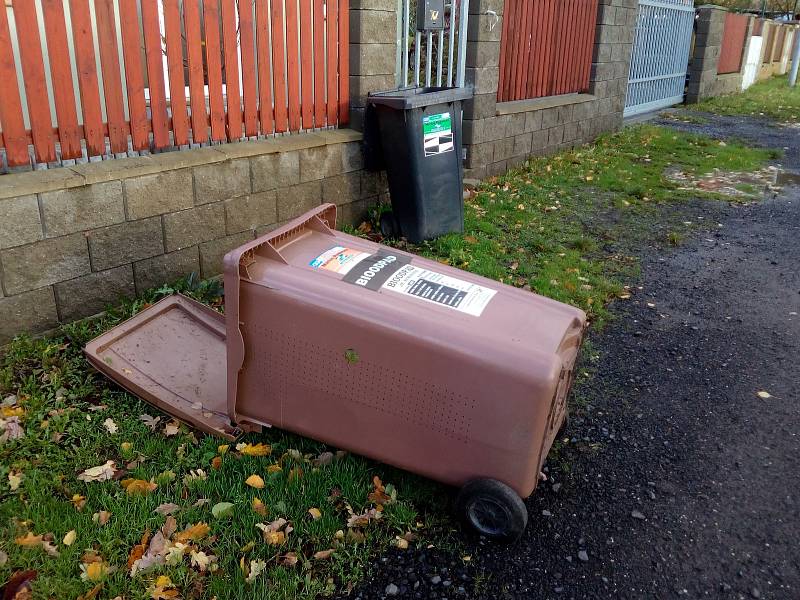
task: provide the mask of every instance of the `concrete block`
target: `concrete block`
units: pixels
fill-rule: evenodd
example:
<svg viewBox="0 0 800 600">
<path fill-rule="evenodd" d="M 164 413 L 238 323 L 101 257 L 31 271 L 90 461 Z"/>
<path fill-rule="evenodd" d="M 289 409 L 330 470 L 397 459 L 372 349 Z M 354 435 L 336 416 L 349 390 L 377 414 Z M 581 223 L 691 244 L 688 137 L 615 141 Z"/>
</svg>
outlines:
<svg viewBox="0 0 800 600">
<path fill-rule="evenodd" d="M 292 186 L 300 182 L 299 152 L 293 151 L 258 156 L 250 159 L 252 174 L 252 184 L 254 193 Z"/>
<path fill-rule="evenodd" d="M 347 203 L 343 205 L 339 208 L 339 212 L 337 216 L 337 222 L 354 226 L 358 226 L 367 216 L 369 208 L 377 203 L 376 198 L 370 199 L 363 199 Z"/>
<path fill-rule="evenodd" d="M 194 167 L 193 171 L 195 190 L 195 205 L 202 205 L 248 194 L 251 192 L 250 165 L 248 159 L 243 158 L 215 164 Z"/>
<path fill-rule="evenodd" d="M 3 267 L 3 285 L 6 295 L 11 296 L 77 277 L 91 271 L 88 249 L 86 239 L 81 232 L 67 236 L 42 240 L 28 245 L 11 248 L 0 251 L 0 261 Z"/>
<path fill-rule="evenodd" d="M 504 115 L 506 122 L 504 130 L 505 132 L 504 137 L 513 137 L 525 133 L 526 113 L 516 113 L 509 115 Z"/>
<path fill-rule="evenodd" d="M 475 94 L 482 94 L 497 93 L 499 77 L 499 67 L 493 67 L 481 68 L 481 69 L 466 67 L 465 78 L 468 85 L 472 86 Z"/>
<path fill-rule="evenodd" d="M 504 175 L 507 171 L 507 160 L 502 160 L 491 164 L 486 167 L 487 176 L 490 177 L 500 176 Z"/>
<path fill-rule="evenodd" d="M 254 239 L 255 230 L 249 230 L 225 237 L 202 243 L 199 246 L 200 262 L 200 273 L 203 278 L 210 278 L 223 272 L 223 257 L 230 251 Z"/>
<path fill-rule="evenodd" d="M 102 312 L 109 305 L 117 305 L 121 299 L 135 296 L 135 286 L 132 265 L 124 265 L 113 269 L 93 273 L 64 282 L 59 283 L 54 286 L 59 313 L 62 321 L 67 322 L 87 317 Z"/>
<path fill-rule="evenodd" d="M 350 0 L 350 12 L 351 14 L 357 10 L 395 11 L 397 6 L 396 0 Z"/>
<path fill-rule="evenodd" d="M 466 66 L 476 68 L 499 67 L 501 43 L 500 41 L 493 42 L 487 41 L 476 43 L 468 43 L 466 55 Z"/>
<path fill-rule="evenodd" d="M 379 195 L 381 192 L 385 191 L 386 186 L 384 183 L 380 173 L 375 172 L 363 171 L 360 178 L 360 198 L 367 198 Z"/>
<path fill-rule="evenodd" d="M 123 180 L 123 186 L 125 191 L 128 219 L 135 220 L 185 209 L 193 206 L 194 200 L 192 177 L 189 169 L 175 170 Z"/>
<path fill-rule="evenodd" d="M 367 98 L 369 93 L 389 90 L 395 88 L 395 75 L 392 73 L 389 74 L 369 75 L 351 75 L 349 79 L 350 83 L 350 101 L 352 107 L 365 107 L 367 104 Z"/>
<path fill-rule="evenodd" d="M 571 143 L 577 139 L 578 135 L 578 124 L 575 122 L 571 122 L 564 125 L 563 137 L 563 141 Z"/>
<path fill-rule="evenodd" d="M 515 147 L 514 138 L 505 138 L 494 142 L 494 160 L 497 161 L 505 160 L 513 156 Z"/>
<path fill-rule="evenodd" d="M 233 234 L 248 230 L 254 231 L 259 227 L 277 222 L 277 194 L 276 190 L 271 190 L 224 201 L 226 234 Z"/>
<path fill-rule="evenodd" d="M 300 170 L 300 182 L 303 183 L 310 181 L 319 180 L 336 175 L 341 174 L 343 166 L 342 144 L 333 144 L 319 147 L 304 149 L 299 152 Z"/>
<path fill-rule="evenodd" d="M 499 16 L 504 14 L 504 10 L 505 0 L 471 0 L 469 8 L 470 19 L 472 15 L 479 15 L 486 14 L 490 12 L 494 12 Z M 497 26 L 502 25 L 499 22 Z"/>
<path fill-rule="evenodd" d="M 544 129 L 549 129 L 559 124 L 560 112 L 558 107 L 554 107 L 541 110 L 542 115 L 541 128 Z"/>
<path fill-rule="evenodd" d="M 373 43 L 378 40 L 385 41 L 395 39 L 396 35 L 397 19 L 396 14 L 393 12 L 370 10 L 351 10 L 349 14 L 349 22 L 350 40 L 354 43 Z"/>
<path fill-rule="evenodd" d="M 121 181 L 102 183 L 42 193 L 40 197 L 45 233 L 47 237 L 56 237 L 122 222 L 125 220 L 125 212 Z"/>
<path fill-rule="evenodd" d="M 532 132 L 540 130 L 542 126 L 542 110 L 536 110 L 525 113 L 526 115 L 525 124 L 524 128 L 525 132 Z"/>
<path fill-rule="evenodd" d="M 179 251 L 161 255 L 145 260 L 134 263 L 133 267 L 136 292 L 140 295 L 153 288 L 172 283 L 192 273 L 200 273 L 199 251 L 196 245 Z"/>
<path fill-rule="evenodd" d="M 488 93 L 475 95 L 471 98 L 463 102 L 464 118 L 476 120 L 493 117 L 496 115 L 497 99 L 496 91 Z"/>
<path fill-rule="evenodd" d="M 526 157 L 531 153 L 532 133 L 524 133 L 513 138 L 513 149 L 512 156 L 521 156 Z"/>
<path fill-rule="evenodd" d="M 351 75 L 373 75 L 390 74 L 395 75 L 396 55 L 395 34 L 386 40 L 392 43 L 375 43 L 357 44 L 351 43 L 349 57 Z"/>
<path fill-rule="evenodd" d="M 213 203 L 186 210 L 168 214 L 163 216 L 165 248 L 166 252 L 172 252 L 207 241 L 225 236 L 225 212 L 223 203 Z"/>
<path fill-rule="evenodd" d="M 58 326 L 58 315 L 52 287 L 48 286 L 5 298 L 0 298 L 0 345 L 6 344 L 16 335 L 20 333 L 38 334 Z"/>
<path fill-rule="evenodd" d="M 111 226 L 92 231 L 87 234 L 89 249 L 94 270 L 99 271 L 107 270 L 117 266 L 156 256 L 164 252 L 163 233 L 161 218 L 157 216 Z"/>
<path fill-rule="evenodd" d="M 341 173 L 346 173 L 360 170 L 364 168 L 364 158 L 362 144 L 361 142 L 349 142 L 341 145 L 342 159 Z"/>
<path fill-rule="evenodd" d="M 471 169 L 485 167 L 494 161 L 494 142 L 487 142 L 487 143 L 471 145 L 467 149 L 467 155 L 466 166 Z"/>
<path fill-rule="evenodd" d="M 321 204 L 322 194 L 322 181 L 311 181 L 293 186 L 285 190 L 279 190 L 278 195 L 278 213 L 279 221 L 283 221 L 291 219 L 301 215 L 307 211 Z"/>
<path fill-rule="evenodd" d="M 361 175 L 358 171 L 327 178 L 322 182 L 322 202 L 331 202 L 340 205 L 355 201 L 361 199 Z"/>
<path fill-rule="evenodd" d="M 497 42 L 501 41 L 502 31 L 502 19 L 498 20 L 494 15 L 484 13 L 477 15 L 470 15 L 468 23 L 468 43 L 479 42 Z"/>
<path fill-rule="evenodd" d="M 0 199 L 0 249 L 8 248 L 25 244 L 40 240 L 43 236 L 43 232 L 36 194 L 25 195 Z"/>
<path fill-rule="evenodd" d="M 548 130 L 548 146 L 560 145 L 563 141 L 564 128 L 565 129 L 564 125 L 559 125 Z"/>
</svg>

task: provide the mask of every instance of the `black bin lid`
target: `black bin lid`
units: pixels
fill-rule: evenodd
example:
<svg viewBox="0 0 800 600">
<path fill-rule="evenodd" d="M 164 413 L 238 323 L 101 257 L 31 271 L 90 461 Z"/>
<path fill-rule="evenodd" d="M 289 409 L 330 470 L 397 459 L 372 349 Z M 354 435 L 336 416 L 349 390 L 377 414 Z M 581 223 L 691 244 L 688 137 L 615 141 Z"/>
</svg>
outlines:
<svg viewBox="0 0 800 600">
<path fill-rule="evenodd" d="M 386 91 L 370 93 L 368 99 L 370 103 L 389 107 L 398 110 L 406 110 L 469 99 L 473 96 L 472 87 L 409 87 Z"/>
</svg>

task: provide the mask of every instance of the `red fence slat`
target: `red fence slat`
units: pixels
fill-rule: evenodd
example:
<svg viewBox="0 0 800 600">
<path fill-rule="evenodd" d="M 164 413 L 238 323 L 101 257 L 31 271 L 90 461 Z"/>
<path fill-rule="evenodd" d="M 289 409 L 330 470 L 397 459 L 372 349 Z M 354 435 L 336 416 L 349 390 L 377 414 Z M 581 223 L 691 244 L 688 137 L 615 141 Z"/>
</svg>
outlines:
<svg viewBox="0 0 800 600">
<path fill-rule="evenodd" d="M 314 42 L 313 54 L 314 76 L 314 127 L 322 127 L 325 125 L 325 92 L 326 87 L 325 74 L 325 58 L 324 0 L 314 0 L 313 12 Z"/>
<path fill-rule="evenodd" d="M 189 128 L 186 101 L 183 50 L 179 0 L 163 0 L 165 33 L 170 95 L 170 111 L 175 145 L 187 145 L 189 141 Z"/>
<path fill-rule="evenodd" d="M 272 133 L 274 125 L 274 114 L 272 104 L 272 79 L 270 65 L 271 42 L 269 36 L 270 20 L 267 2 L 262 1 L 256 4 L 256 32 L 257 62 L 259 86 L 259 115 L 261 131 L 264 135 Z"/>
<path fill-rule="evenodd" d="M 27 137 L 25 128 L 14 59 L 12 49 L 11 35 L 6 10 L 0 10 L 0 127 L 2 127 L 3 145 L 6 150 L 6 157 L 8 165 L 12 167 L 26 165 L 30 163 Z"/>
<path fill-rule="evenodd" d="M 225 110 L 223 100 L 221 54 L 219 12 L 219 0 L 203 0 L 204 14 L 206 60 L 208 84 L 208 93 L 211 116 L 210 120 L 212 139 L 216 141 L 222 141 L 226 139 L 225 122 Z"/>
<path fill-rule="evenodd" d="M 186 39 L 191 114 L 192 138 L 193 143 L 202 143 L 208 141 L 208 118 L 206 108 L 206 102 L 202 45 L 199 6 L 198 2 L 186 2 L 184 6 L 184 27 Z"/>
<path fill-rule="evenodd" d="M 277 132 L 287 131 L 289 127 L 288 116 L 288 102 L 286 88 L 286 46 L 283 33 L 284 12 L 282 0 L 272 0 L 272 33 L 271 37 L 274 83 L 274 105 L 275 127 Z"/>
<path fill-rule="evenodd" d="M 144 150 L 150 148 L 150 134 L 151 126 L 147 111 L 142 54 L 142 39 L 136 3 L 131 2 L 123 2 L 119 4 L 120 14 L 120 23 L 124 61 L 128 106 L 132 145 L 135 150 Z"/>
<path fill-rule="evenodd" d="M 337 121 L 338 105 L 338 78 L 337 74 L 338 40 L 338 5 L 337 0 L 327 0 L 326 5 L 326 14 L 327 48 L 328 52 L 327 57 L 327 119 L 328 125 L 335 125 Z"/>
<path fill-rule="evenodd" d="M 141 0 L 143 38 L 144 38 L 147 69 L 151 119 L 153 132 L 153 145 L 158 149 L 170 146 L 169 123 L 169 116 L 167 111 L 162 52 L 162 39 L 159 28 L 158 9 L 157 0 Z"/>
<path fill-rule="evenodd" d="M 118 49 L 114 16 L 114 10 L 112 0 L 95 0 L 95 12 L 97 20 L 97 32 L 103 82 L 103 87 L 109 140 L 112 152 L 125 152 L 127 148 L 127 139 L 128 127 L 125 118 L 121 81 L 118 58 Z"/>
<path fill-rule="evenodd" d="M 259 130 L 258 119 L 258 111 L 256 81 L 255 44 L 253 9 L 254 0 L 239 0 L 239 26 L 241 50 L 242 92 L 244 107 L 244 121 L 245 135 L 249 137 L 256 136 Z"/>
<path fill-rule="evenodd" d="M 105 151 L 105 137 L 99 91 L 99 85 L 94 45 L 88 0 L 70 0 L 70 15 L 77 73 L 80 96 L 84 138 L 86 142 L 87 154 L 91 156 L 102 155 Z"/>
<path fill-rule="evenodd" d="M 45 33 L 50 64 L 51 79 L 54 96 L 60 146 L 62 159 L 74 159 L 82 156 L 81 143 L 81 134 L 79 130 L 73 83 L 69 55 L 69 49 L 65 21 L 64 6 L 62 0 L 42 0 L 42 7 L 45 26 Z"/>
<path fill-rule="evenodd" d="M 339 4 L 338 8 L 339 38 L 339 124 L 342 125 L 349 122 L 349 4 L 348 0 L 338 0 Z"/>
<path fill-rule="evenodd" d="M 313 65 L 311 0 L 299 0 L 300 8 L 301 63 L 301 92 L 302 124 L 304 129 L 310 129 L 314 127 L 314 89 L 313 80 L 314 72 Z"/>
<path fill-rule="evenodd" d="M 286 0 L 285 6 L 286 14 L 285 18 L 286 36 L 286 61 L 288 92 L 289 112 L 289 129 L 294 130 L 300 130 L 301 124 L 300 105 L 301 107 L 300 89 L 299 58 L 300 46 L 298 26 L 298 15 L 297 0 Z"/>
<path fill-rule="evenodd" d="M 53 131 L 38 25 L 34 2 L 22 2 L 13 4 L 14 15 L 19 36 L 19 49 L 33 142 L 37 162 L 50 162 L 56 159 Z"/>
<path fill-rule="evenodd" d="M 239 140 L 242 136 L 242 113 L 239 78 L 237 36 L 235 0 L 222 0 L 222 17 L 223 39 L 227 108 L 228 140 Z"/>
</svg>

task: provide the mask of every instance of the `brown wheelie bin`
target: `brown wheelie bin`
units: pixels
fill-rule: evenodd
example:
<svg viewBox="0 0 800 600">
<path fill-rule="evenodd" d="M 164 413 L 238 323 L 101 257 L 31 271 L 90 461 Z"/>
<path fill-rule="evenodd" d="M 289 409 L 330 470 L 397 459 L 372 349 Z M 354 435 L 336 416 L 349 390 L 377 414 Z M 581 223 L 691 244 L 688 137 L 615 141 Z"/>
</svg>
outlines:
<svg viewBox="0 0 800 600">
<path fill-rule="evenodd" d="M 86 354 L 97 368 L 128 389 L 171 414 L 209 432 L 231 438 L 243 431 L 274 425 L 461 488 L 456 505 L 469 524 L 488 538 L 515 540 L 525 528 L 528 516 L 522 500 L 535 490 L 542 464 L 566 415 L 566 400 L 585 324 L 585 314 L 576 308 L 411 254 L 335 231 L 336 206 L 324 205 L 225 256 L 225 316 L 182 296 L 169 297 L 87 344 Z"/>
</svg>

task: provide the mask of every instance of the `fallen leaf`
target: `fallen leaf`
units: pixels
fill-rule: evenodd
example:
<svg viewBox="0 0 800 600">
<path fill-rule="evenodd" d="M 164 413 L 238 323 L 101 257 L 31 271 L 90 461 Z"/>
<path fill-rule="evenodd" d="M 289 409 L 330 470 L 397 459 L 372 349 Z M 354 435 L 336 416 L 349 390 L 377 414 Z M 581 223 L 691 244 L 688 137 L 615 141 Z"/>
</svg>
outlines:
<svg viewBox="0 0 800 600">
<path fill-rule="evenodd" d="M 8 560 L 8 556 L 6 552 L 2 550 L 0 550 L 0 567 L 4 566 L 7 562 Z"/>
<path fill-rule="evenodd" d="M 200 507 L 210 502 L 211 501 L 207 498 L 200 498 L 191 506 L 196 507 Z"/>
<path fill-rule="evenodd" d="M 237 449 L 241 454 L 249 456 L 267 456 L 272 453 L 271 446 L 261 443 L 253 445 L 248 443 L 246 444 L 238 444 Z"/>
<path fill-rule="evenodd" d="M 252 507 L 254 511 L 258 514 L 262 516 L 266 516 L 267 512 L 267 507 L 259 498 L 255 497 L 252 500 Z"/>
<path fill-rule="evenodd" d="M 99 594 L 103 587 L 103 583 L 98 583 L 89 591 L 84 594 L 78 596 L 76 600 L 94 600 Z M 114 600 L 121 598 L 118 595 Z"/>
<path fill-rule="evenodd" d="M 307 512 L 311 515 L 312 519 L 315 520 L 319 519 L 323 516 L 321 512 L 318 508 L 312 507 L 313 508 L 309 508 Z"/>
<path fill-rule="evenodd" d="M 191 540 L 192 541 L 198 541 L 207 536 L 210 531 L 210 527 L 204 522 L 200 522 L 191 526 L 190 526 L 175 536 L 175 541 L 184 542 Z"/>
<path fill-rule="evenodd" d="M 11 471 L 8 474 L 9 488 L 10 486 L 11 491 L 16 491 L 20 486 L 24 477 L 23 473 Z"/>
<path fill-rule="evenodd" d="M 313 466 L 319 467 L 328 465 L 332 462 L 334 458 L 334 454 L 331 452 L 322 452 L 313 462 Z"/>
<path fill-rule="evenodd" d="M 222 459 L 220 456 L 216 456 L 212 459 L 211 463 L 211 467 L 216 470 L 220 469 L 222 465 Z"/>
<path fill-rule="evenodd" d="M 198 568 L 202 573 L 208 570 L 212 571 L 215 570 L 217 559 L 217 557 L 213 555 L 209 555 L 202 551 L 191 551 L 190 556 L 192 565 Z"/>
<path fill-rule="evenodd" d="M 286 538 L 284 532 L 280 531 L 274 531 L 270 532 L 264 532 L 264 539 L 268 544 L 273 545 L 280 545 L 284 543 Z"/>
<path fill-rule="evenodd" d="M 81 572 L 81 579 L 85 581 L 96 582 L 103 580 L 107 576 L 115 570 L 103 561 L 98 562 L 92 562 L 88 564 L 84 563 L 80 564 Z"/>
<path fill-rule="evenodd" d="M 162 515 L 167 515 L 171 514 L 176 511 L 179 510 L 180 506 L 174 503 L 164 503 L 155 508 L 153 512 Z"/>
<path fill-rule="evenodd" d="M 110 520 L 112 513 L 108 511 L 100 511 L 93 514 L 92 521 L 102 526 L 106 524 Z"/>
<path fill-rule="evenodd" d="M 152 600 L 170 600 L 174 598 L 178 598 L 180 594 L 179 590 L 175 589 L 174 585 L 169 577 L 163 575 L 158 577 L 154 584 L 148 591 Z"/>
<path fill-rule="evenodd" d="M 139 544 L 135 545 L 130 552 L 127 561 L 127 568 L 130 570 L 137 561 L 142 558 L 148 546 L 148 542 L 151 530 L 147 529 L 144 534 L 143 534 Z"/>
<path fill-rule="evenodd" d="M 280 465 L 276 464 L 272 464 L 267 467 L 267 473 L 271 474 L 280 472 L 282 471 L 282 467 Z"/>
<path fill-rule="evenodd" d="M 290 482 L 294 481 L 303 477 L 303 469 L 299 467 L 293 467 L 289 472 L 288 477 L 288 481 Z"/>
<path fill-rule="evenodd" d="M 278 557 L 278 564 L 284 566 L 291 567 L 295 566 L 298 562 L 298 558 L 296 553 L 292 552 L 289 552 L 284 555 Z"/>
<path fill-rule="evenodd" d="M 76 538 L 76 530 L 73 529 L 68 532 L 64 537 L 62 541 L 63 544 L 67 546 L 71 546 L 74 542 Z"/>
<path fill-rule="evenodd" d="M 757 394 L 759 398 L 764 399 L 769 399 L 773 397 L 769 392 L 765 391 L 758 391 Z"/>
<path fill-rule="evenodd" d="M 228 444 L 218 445 L 218 453 L 221 455 L 225 454 L 229 449 L 229 445 Z"/>
<path fill-rule="evenodd" d="M 246 583 L 251 583 L 265 570 L 266 566 L 266 562 L 262 560 L 250 560 L 249 572 L 245 579 Z"/>
<path fill-rule="evenodd" d="M 260 476 L 254 474 L 245 479 L 245 484 L 251 487 L 258 489 L 263 489 L 265 484 L 264 481 Z"/>
<path fill-rule="evenodd" d="M 95 482 L 106 481 L 112 479 L 116 473 L 115 462 L 109 459 L 105 464 L 87 469 L 80 474 L 77 478 L 78 480 L 86 482 Z"/>
<path fill-rule="evenodd" d="M 158 487 L 156 483 L 140 479 L 127 478 L 121 481 L 121 485 L 125 490 L 127 494 L 132 496 L 137 495 L 141 496 L 150 494 L 153 491 Z"/>
<path fill-rule="evenodd" d="M 71 499 L 72 504 L 75 506 L 76 510 L 81 511 L 86 503 L 86 497 L 79 494 L 74 494 Z"/>
<path fill-rule="evenodd" d="M 401 537 L 396 540 L 396 547 L 402 550 L 408 549 L 409 545 L 409 541 Z"/>
<path fill-rule="evenodd" d="M 381 519 L 381 512 L 374 508 L 372 508 L 361 514 L 351 514 L 347 521 L 347 528 L 363 527 L 369 524 L 373 520 Z"/>
<path fill-rule="evenodd" d="M 234 504 L 229 502 L 220 502 L 215 504 L 212 508 L 212 514 L 214 518 L 221 519 L 230 517 L 233 513 Z"/>
<path fill-rule="evenodd" d="M 3 432 L 0 436 L 0 443 L 24 437 L 24 430 L 21 425 L 19 418 L 20 417 L 14 416 L 13 417 L 0 419 L 0 426 L 3 430 Z"/>
<path fill-rule="evenodd" d="M 180 431 L 180 423 L 176 421 L 172 421 L 168 423 L 164 426 L 163 434 L 167 437 L 171 437 L 177 435 Z"/>
<path fill-rule="evenodd" d="M 142 421 L 149 427 L 151 431 L 155 431 L 159 422 L 161 421 L 161 417 L 153 417 L 147 414 L 143 414 L 138 417 Z"/>
<path fill-rule="evenodd" d="M 168 547 L 165 557 L 166 564 L 174 567 L 181 563 L 186 552 L 192 548 L 188 545 L 180 542 L 175 542 L 172 546 Z"/>
<path fill-rule="evenodd" d="M 130 453 L 132 449 L 133 445 L 131 442 L 123 442 L 120 444 L 120 448 L 123 453 Z"/>
<path fill-rule="evenodd" d="M 37 535 L 29 532 L 24 536 L 18 537 L 15 539 L 15 543 L 20 546 L 27 548 L 41 547 L 48 555 L 55 557 L 59 556 L 58 550 L 52 543 L 52 535 L 47 533 L 47 536 Z"/>
<path fill-rule="evenodd" d="M 38 572 L 34 570 L 25 570 L 13 574 L 0 590 L 3 594 L 2 598 L 5 600 L 30 600 L 32 587 L 30 583 L 38 577 Z"/>
<path fill-rule="evenodd" d="M 333 549 L 327 549 L 329 550 L 319 551 L 314 554 L 312 558 L 315 560 L 325 560 L 329 558 L 336 551 Z"/>
<path fill-rule="evenodd" d="M 109 434 L 116 434 L 118 431 L 118 427 L 115 422 L 110 418 L 106 418 L 103 423 L 104 428 L 108 431 Z"/>
<path fill-rule="evenodd" d="M 195 481 L 202 480 L 206 480 L 207 476 L 206 472 L 202 469 L 195 469 L 197 470 L 192 470 L 184 476 L 183 480 L 185 484 L 190 484 Z"/>
</svg>

